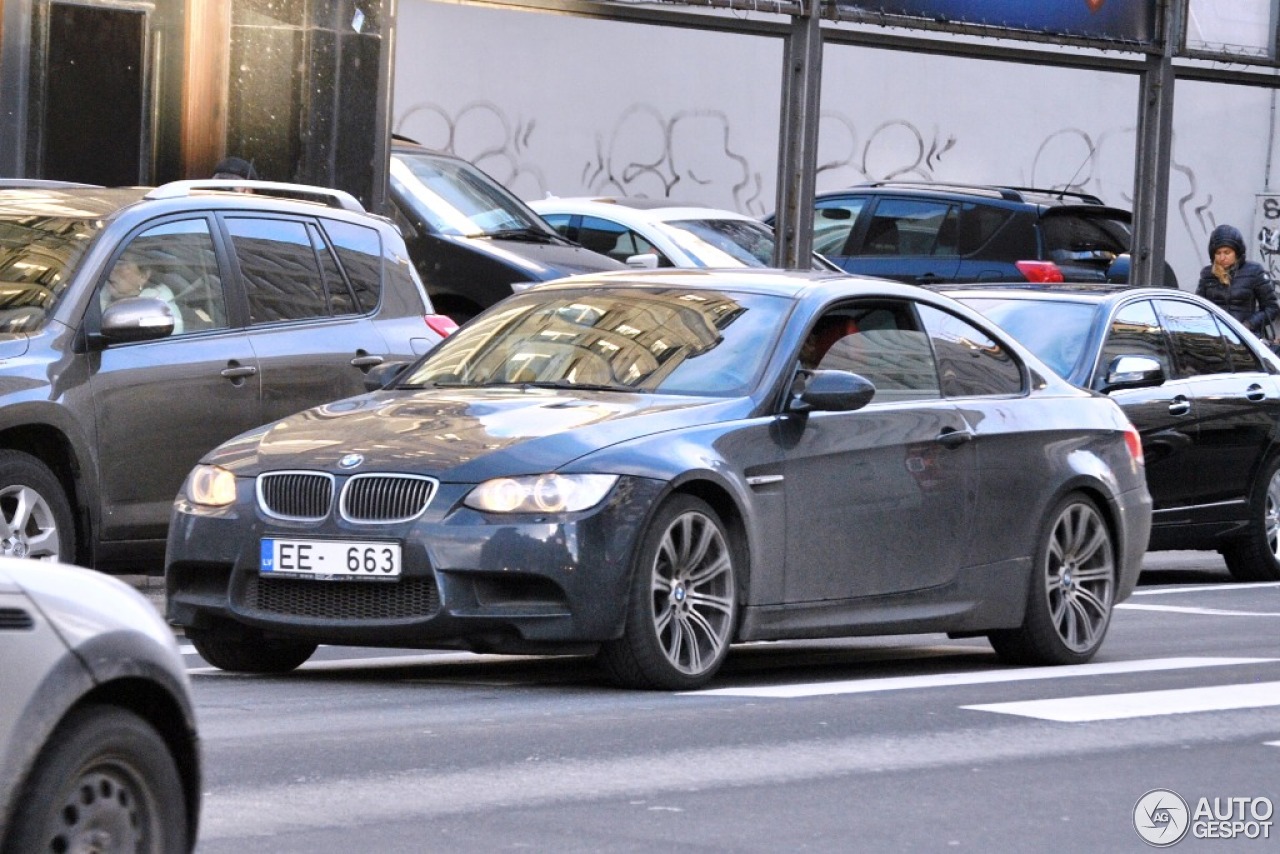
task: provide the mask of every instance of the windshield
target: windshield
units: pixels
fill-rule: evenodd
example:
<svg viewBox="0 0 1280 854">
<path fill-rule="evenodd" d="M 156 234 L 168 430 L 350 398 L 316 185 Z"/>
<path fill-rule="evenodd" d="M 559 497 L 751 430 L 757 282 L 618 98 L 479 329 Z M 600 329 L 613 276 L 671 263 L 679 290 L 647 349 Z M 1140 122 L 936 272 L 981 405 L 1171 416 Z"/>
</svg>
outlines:
<svg viewBox="0 0 1280 854">
<path fill-rule="evenodd" d="M 431 155 L 396 151 L 390 159 L 390 179 L 397 192 L 412 209 L 415 217 L 436 233 L 473 237 L 501 235 L 505 232 L 533 232 L 554 238 L 555 232 L 513 195 L 478 169 L 464 161 Z"/>
<path fill-rule="evenodd" d="M 754 383 L 772 349 L 764 344 L 775 340 L 789 310 L 790 300 L 779 297 L 674 288 L 598 288 L 527 294 L 511 298 L 451 336 L 400 383 L 398 387 L 447 386 L 493 386 L 574 387 L 691 395 L 733 396 L 745 393 Z"/>
<path fill-rule="evenodd" d="M 742 266 L 765 267 L 772 265 L 774 237 L 771 229 L 765 224 L 748 220 L 716 219 L 667 220 L 660 226 L 690 257 L 698 267 L 725 267 Z"/>
<path fill-rule="evenodd" d="M 0 334 L 36 331 L 41 327 L 62 296 L 81 257 L 101 227 L 100 220 L 27 215 L 0 217 Z"/>
<path fill-rule="evenodd" d="M 1070 378 L 1082 359 L 1089 334 L 1099 307 L 1093 304 L 1067 301 L 988 298 L 971 298 L 956 294 L 959 299 L 997 324 L 1041 359 L 1061 377 Z"/>
</svg>

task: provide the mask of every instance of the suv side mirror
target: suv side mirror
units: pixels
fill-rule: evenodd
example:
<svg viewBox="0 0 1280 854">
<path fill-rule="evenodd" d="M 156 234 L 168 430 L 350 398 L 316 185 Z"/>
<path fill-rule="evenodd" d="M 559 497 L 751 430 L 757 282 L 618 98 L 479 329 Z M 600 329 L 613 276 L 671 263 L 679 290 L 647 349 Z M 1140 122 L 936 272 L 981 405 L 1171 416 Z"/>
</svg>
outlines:
<svg viewBox="0 0 1280 854">
<path fill-rule="evenodd" d="M 410 363 L 406 361 L 393 361 L 382 363 L 371 368 L 364 376 L 364 388 L 370 392 L 380 390 L 386 387 L 403 373 Z"/>
<path fill-rule="evenodd" d="M 1118 389 L 1152 387 L 1163 384 L 1166 379 L 1165 372 L 1159 361 L 1151 357 L 1138 355 L 1122 355 L 1114 357 L 1108 366 L 1101 391 L 1106 392 Z"/>
<path fill-rule="evenodd" d="M 125 343 L 160 339 L 171 335 L 176 324 L 170 305 L 162 299 L 146 297 L 133 297 L 111 304 L 103 313 L 100 327 L 95 337 L 107 343 Z"/>
</svg>

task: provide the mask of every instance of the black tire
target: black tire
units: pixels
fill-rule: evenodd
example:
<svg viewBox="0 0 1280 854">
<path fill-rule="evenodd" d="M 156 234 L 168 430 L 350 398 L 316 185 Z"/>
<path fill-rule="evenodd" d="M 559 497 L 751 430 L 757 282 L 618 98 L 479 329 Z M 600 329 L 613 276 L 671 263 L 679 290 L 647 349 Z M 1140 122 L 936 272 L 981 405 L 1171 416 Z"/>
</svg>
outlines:
<svg viewBox="0 0 1280 854">
<path fill-rule="evenodd" d="M 1051 665 L 1079 664 L 1089 661 L 1100 648 L 1109 625 L 1116 589 L 1116 552 L 1109 527 L 1094 502 L 1083 494 L 1070 494 L 1054 506 L 1040 534 L 1032 567 L 1032 576 L 1023 624 L 1018 629 L 994 631 L 987 635 L 1000 659 L 1010 664 Z"/>
<path fill-rule="evenodd" d="M 318 644 L 305 641 L 268 638 L 253 630 L 221 627 L 215 630 L 209 631 L 188 628 L 185 633 L 201 657 L 217 668 L 232 672 L 266 674 L 274 674 L 292 671 L 305 662 L 316 650 Z"/>
<path fill-rule="evenodd" d="M 737 610 L 734 556 L 724 524 L 710 506 L 695 497 L 680 494 L 662 506 L 643 537 L 634 565 L 623 637 L 603 645 L 597 658 L 615 683 L 630 687 L 684 691 L 704 685 L 713 677 L 726 656 L 736 626 Z"/>
<path fill-rule="evenodd" d="M 59 480 L 45 464 L 29 454 L 12 450 L 0 450 L 0 555 L 70 563 L 76 563 L 76 540 L 71 505 Z"/>
<path fill-rule="evenodd" d="M 1255 484 L 1249 503 L 1249 524 L 1246 534 L 1223 545 L 1222 553 L 1230 573 L 1238 581 L 1251 582 L 1280 580 L 1280 457 L 1269 460 Z"/>
<path fill-rule="evenodd" d="M 168 854 L 190 850 L 189 822 L 182 781 L 175 761 L 162 737 L 149 723 L 133 713 L 115 706 L 92 705 L 73 710 L 54 730 L 21 790 L 5 852 L 108 851 Z"/>
</svg>

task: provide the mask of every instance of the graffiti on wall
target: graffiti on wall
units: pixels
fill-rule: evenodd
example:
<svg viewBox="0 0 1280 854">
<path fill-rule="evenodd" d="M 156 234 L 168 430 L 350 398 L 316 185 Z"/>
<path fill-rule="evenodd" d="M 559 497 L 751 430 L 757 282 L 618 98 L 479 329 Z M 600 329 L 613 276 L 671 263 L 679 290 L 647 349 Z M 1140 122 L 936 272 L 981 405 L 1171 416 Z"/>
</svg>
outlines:
<svg viewBox="0 0 1280 854">
<path fill-rule="evenodd" d="M 774 142 L 746 141 L 727 113 L 715 109 L 666 111 L 648 102 L 635 102 L 623 108 L 611 122 L 593 131 L 590 151 L 555 152 L 578 163 L 553 186 L 547 174 L 550 164 L 539 159 L 542 130 L 537 120 L 510 115 L 494 102 L 477 101 L 452 110 L 440 104 L 420 103 L 409 107 L 395 122 L 395 130 L 428 146 L 470 159 L 522 198 L 538 198 L 553 192 L 563 195 L 611 195 L 666 199 L 728 208 L 761 217 L 773 211 Z M 967 152 L 960 133 L 897 118 L 879 122 L 863 135 L 854 119 L 837 111 L 823 111 L 820 121 L 817 178 L 819 190 L 865 182 L 899 180 L 930 182 L 952 180 L 957 170 L 947 160 Z M 1136 129 L 1131 127 L 1097 133 L 1066 126 L 1045 134 L 1024 166 L 1014 166 L 1006 172 L 1008 182 L 1097 196 L 1114 205 L 1132 208 L 1132 162 Z M 1203 247 L 1216 223 L 1212 196 L 1198 187 L 1194 170 L 1175 162 L 1172 169 L 1170 198 L 1183 234 L 1168 234 L 1167 245 L 1185 239 L 1193 247 Z M 1267 251 L 1280 262 L 1280 235 L 1267 235 Z M 1176 270 L 1183 282 L 1196 270 Z"/>
</svg>

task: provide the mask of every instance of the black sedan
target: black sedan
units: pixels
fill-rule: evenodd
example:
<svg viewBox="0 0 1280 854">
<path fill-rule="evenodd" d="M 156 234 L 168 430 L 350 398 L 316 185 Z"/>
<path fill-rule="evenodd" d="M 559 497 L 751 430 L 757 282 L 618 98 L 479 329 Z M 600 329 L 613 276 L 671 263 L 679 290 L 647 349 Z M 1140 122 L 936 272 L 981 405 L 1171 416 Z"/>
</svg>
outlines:
<svg viewBox="0 0 1280 854">
<path fill-rule="evenodd" d="M 623 685 L 683 690 L 707 682 L 735 641 L 930 632 L 987 636 L 1003 660 L 1061 665 L 1088 661 L 1103 642 L 1113 605 L 1132 593 L 1149 531 L 1150 505 L 1138 436 L 1114 401 L 1072 387 L 994 326 L 952 300 L 912 286 L 836 275 L 736 270 L 604 273 L 540 286 L 490 309 L 379 390 L 304 412 L 233 439 L 204 457 L 176 500 L 166 559 L 167 612 L 210 664 L 233 671 L 283 672 L 302 664 L 320 643 L 516 652 L 595 652 L 606 672 Z"/>
<path fill-rule="evenodd" d="M 1220 550 L 1233 577 L 1243 581 L 1280 580 L 1280 363 L 1266 345 L 1212 304 L 1191 294 L 1171 290 L 1057 285 L 1040 288 L 976 288 L 949 292 L 1002 326 L 1075 385 L 1105 393 L 1118 402 L 1141 433 L 1154 509 L 1150 549 Z"/>
</svg>

